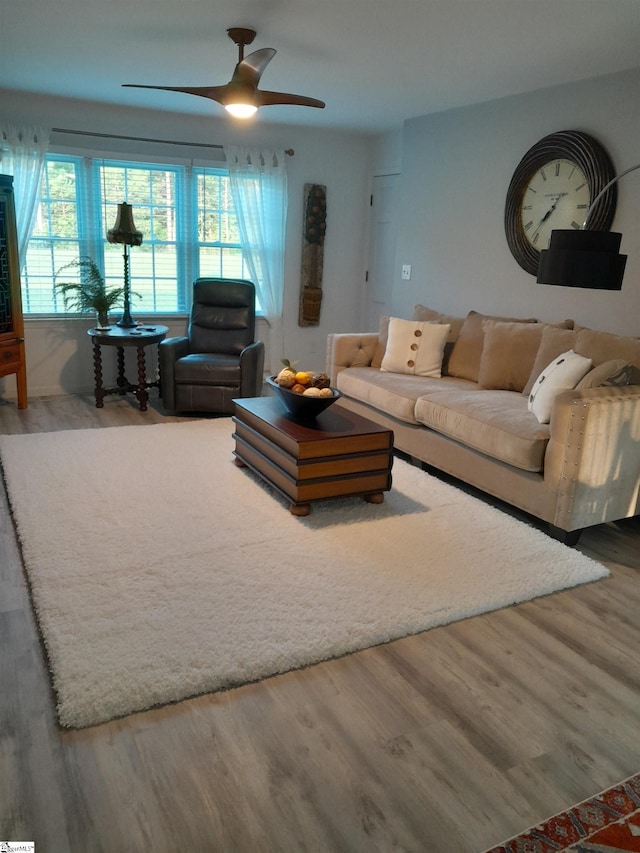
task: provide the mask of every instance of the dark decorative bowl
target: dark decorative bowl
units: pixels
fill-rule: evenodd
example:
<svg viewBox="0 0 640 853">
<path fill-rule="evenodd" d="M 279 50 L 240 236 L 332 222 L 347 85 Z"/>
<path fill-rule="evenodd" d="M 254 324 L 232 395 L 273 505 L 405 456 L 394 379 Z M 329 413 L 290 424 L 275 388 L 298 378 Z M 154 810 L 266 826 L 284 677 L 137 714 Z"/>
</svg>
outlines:
<svg viewBox="0 0 640 853">
<path fill-rule="evenodd" d="M 273 390 L 276 396 L 281 402 L 288 414 L 301 421 L 309 421 L 313 420 L 342 396 L 340 391 L 331 387 L 333 396 L 318 397 L 308 396 L 294 392 L 281 386 L 275 381 L 275 377 L 267 377 L 266 382 Z"/>
</svg>

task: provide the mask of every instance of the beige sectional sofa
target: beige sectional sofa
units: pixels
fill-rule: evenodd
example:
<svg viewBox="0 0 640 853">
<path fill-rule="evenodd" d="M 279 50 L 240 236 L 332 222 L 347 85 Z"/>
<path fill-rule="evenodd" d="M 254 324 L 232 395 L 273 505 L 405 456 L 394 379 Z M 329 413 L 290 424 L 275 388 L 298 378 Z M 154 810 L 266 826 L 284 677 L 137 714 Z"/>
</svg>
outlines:
<svg viewBox="0 0 640 853">
<path fill-rule="evenodd" d="M 472 310 L 466 317 L 452 317 L 418 304 L 412 319 L 413 334 L 431 337 L 434 324 L 446 339 L 438 370 L 426 369 L 436 375 L 416 375 L 412 366 L 424 339 L 411 337 L 404 368 L 404 337 L 412 328 L 395 319 L 383 318 L 378 333 L 328 335 L 327 371 L 332 383 L 343 393 L 341 404 L 393 430 L 395 447 L 420 462 L 435 467 L 548 523 L 553 533 L 572 545 L 585 527 L 640 514 L 640 341 L 577 326 L 570 320 L 552 324 L 528 319 L 491 317 Z M 568 351 L 582 357 L 581 378 L 574 388 L 550 391 L 548 365 L 561 364 Z M 541 373 L 547 381 L 549 423 L 535 407 Z"/>
</svg>

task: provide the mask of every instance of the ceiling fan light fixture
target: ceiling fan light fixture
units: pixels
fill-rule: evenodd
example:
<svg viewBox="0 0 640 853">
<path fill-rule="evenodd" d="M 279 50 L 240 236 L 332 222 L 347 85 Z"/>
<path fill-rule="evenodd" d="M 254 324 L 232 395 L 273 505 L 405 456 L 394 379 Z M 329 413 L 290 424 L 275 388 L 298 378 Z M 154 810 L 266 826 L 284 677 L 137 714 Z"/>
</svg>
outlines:
<svg viewBox="0 0 640 853">
<path fill-rule="evenodd" d="M 255 105 L 247 103 L 231 103 L 225 104 L 225 108 L 233 117 L 244 119 L 249 118 L 255 114 L 258 108 Z"/>
<path fill-rule="evenodd" d="M 230 28 L 226 32 L 238 47 L 238 60 L 231 79 L 227 84 L 219 86 L 163 86 L 132 84 L 122 84 L 127 87 L 153 89 L 184 93 L 211 99 L 224 106 L 231 116 L 245 120 L 253 116 L 260 106 L 280 104 L 324 108 L 326 103 L 317 99 L 288 93 L 266 91 L 258 88 L 262 74 L 277 52 L 272 48 L 261 48 L 244 57 L 244 47 L 252 43 L 256 34 L 255 30 L 244 28 Z"/>
</svg>

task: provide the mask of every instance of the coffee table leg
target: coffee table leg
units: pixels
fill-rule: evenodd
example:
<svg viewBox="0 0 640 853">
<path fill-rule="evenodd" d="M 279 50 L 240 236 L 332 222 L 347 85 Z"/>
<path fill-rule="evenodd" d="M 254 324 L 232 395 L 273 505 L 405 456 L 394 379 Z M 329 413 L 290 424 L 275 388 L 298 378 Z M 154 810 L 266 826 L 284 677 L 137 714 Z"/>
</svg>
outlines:
<svg viewBox="0 0 640 853">
<path fill-rule="evenodd" d="M 311 511 L 311 505 L 307 503 L 308 504 L 291 504 L 290 509 L 290 513 L 297 517 L 304 517 L 309 515 Z"/>
<path fill-rule="evenodd" d="M 369 503 L 375 504 L 379 504 L 383 503 L 384 499 L 384 492 L 375 492 L 377 493 L 368 494 L 363 496 L 365 501 Z"/>
</svg>

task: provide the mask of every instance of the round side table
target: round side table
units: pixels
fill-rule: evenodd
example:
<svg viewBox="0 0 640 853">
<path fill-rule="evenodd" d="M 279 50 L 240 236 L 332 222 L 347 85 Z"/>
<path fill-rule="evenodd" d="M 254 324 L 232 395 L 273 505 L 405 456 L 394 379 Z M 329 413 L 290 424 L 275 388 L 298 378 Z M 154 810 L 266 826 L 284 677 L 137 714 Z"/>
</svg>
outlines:
<svg viewBox="0 0 640 853">
<path fill-rule="evenodd" d="M 128 392 L 132 392 L 138 400 L 140 411 L 147 411 L 148 389 L 152 387 L 159 387 L 159 378 L 147 382 L 145 358 L 145 347 L 160 343 L 166 336 L 169 328 L 163 325 L 148 325 L 131 328 L 123 328 L 113 325 L 106 332 L 93 328 L 88 330 L 88 334 L 92 339 L 95 382 L 95 390 L 96 408 L 104 407 L 104 396 L 112 394 L 124 395 Z M 104 388 L 102 374 L 102 354 L 100 349 L 105 346 L 117 348 L 117 386 L 112 388 Z M 137 352 L 138 382 L 134 383 L 129 382 L 125 375 L 124 347 L 135 347 Z"/>
</svg>

